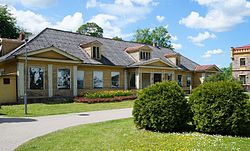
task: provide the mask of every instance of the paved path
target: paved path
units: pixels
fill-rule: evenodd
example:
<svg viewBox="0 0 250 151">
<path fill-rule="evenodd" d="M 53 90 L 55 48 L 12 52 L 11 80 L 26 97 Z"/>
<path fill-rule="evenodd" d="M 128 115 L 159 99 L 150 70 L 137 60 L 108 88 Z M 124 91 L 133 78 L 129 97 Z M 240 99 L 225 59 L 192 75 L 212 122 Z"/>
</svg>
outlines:
<svg viewBox="0 0 250 151">
<path fill-rule="evenodd" d="M 18 146 L 31 139 L 57 130 L 72 126 L 83 124 L 100 122 L 105 121 L 118 119 L 132 117 L 132 108 L 127 108 L 125 109 L 118 109 L 112 110 L 98 111 L 79 113 L 59 115 L 48 116 L 38 117 L 16 118 L 10 117 L 0 117 L 0 151 L 11 151 L 18 147 Z"/>
</svg>

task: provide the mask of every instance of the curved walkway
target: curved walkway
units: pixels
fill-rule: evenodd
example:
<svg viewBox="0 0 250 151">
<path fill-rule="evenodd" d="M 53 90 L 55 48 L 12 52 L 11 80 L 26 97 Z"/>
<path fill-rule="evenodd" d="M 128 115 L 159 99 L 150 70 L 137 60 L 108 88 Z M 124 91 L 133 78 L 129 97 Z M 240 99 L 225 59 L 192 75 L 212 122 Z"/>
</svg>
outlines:
<svg viewBox="0 0 250 151">
<path fill-rule="evenodd" d="M 110 110 L 98 111 L 79 113 L 59 115 L 46 116 L 40 117 L 28 117 L 24 118 L 4 117 L 0 117 L 0 151 L 9 151 L 13 150 L 25 142 L 36 137 L 44 135 L 48 133 L 69 127 L 78 125 L 83 124 L 93 123 L 105 121 L 125 118 L 132 117 L 132 108 L 127 108 L 125 109 L 120 109 Z"/>
</svg>

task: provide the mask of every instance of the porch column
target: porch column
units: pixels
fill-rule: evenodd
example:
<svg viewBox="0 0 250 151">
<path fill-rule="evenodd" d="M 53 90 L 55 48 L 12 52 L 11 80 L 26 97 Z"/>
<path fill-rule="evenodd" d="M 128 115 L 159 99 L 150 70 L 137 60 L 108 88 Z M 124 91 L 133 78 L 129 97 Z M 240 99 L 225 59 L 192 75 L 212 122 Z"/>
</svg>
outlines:
<svg viewBox="0 0 250 151">
<path fill-rule="evenodd" d="M 154 73 L 150 73 L 150 85 L 154 84 Z"/>
<path fill-rule="evenodd" d="M 165 75 L 162 71 L 161 75 L 161 79 L 163 83 L 165 80 Z"/>
<path fill-rule="evenodd" d="M 124 89 L 127 90 L 128 88 L 128 74 L 127 70 L 124 70 Z"/>
<path fill-rule="evenodd" d="M 18 98 L 23 97 L 24 95 L 24 80 L 25 82 L 24 77 L 24 63 L 18 62 L 17 67 L 17 79 L 18 77 L 17 81 L 18 79 L 17 86 Z"/>
<path fill-rule="evenodd" d="M 139 69 L 138 71 L 137 69 L 137 71 L 135 75 L 135 81 L 136 87 L 137 89 L 141 89 L 142 87 L 142 74 Z"/>
<path fill-rule="evenodd" d="M 52 64 L 48 64 L 48 96 L 51 97 L 53 96 L 53 75 Z"/>
<path fill-rule="evenodd" d="M 73 66 L 73 96 L 77 96 L 77 66 Z"/>
</svg>

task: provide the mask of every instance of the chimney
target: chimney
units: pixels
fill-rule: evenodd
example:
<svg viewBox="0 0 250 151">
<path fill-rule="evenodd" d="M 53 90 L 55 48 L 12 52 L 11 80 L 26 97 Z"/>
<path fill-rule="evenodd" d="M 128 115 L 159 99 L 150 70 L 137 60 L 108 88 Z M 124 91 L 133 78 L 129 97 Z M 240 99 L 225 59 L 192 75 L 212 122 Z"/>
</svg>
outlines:
<svg viewBox="0 0 250 151">
<path fill-rule="evenodd" d="M 157 42 L 154 38 L 152 41 L 153 45 L 153 47 L 157 47 L 158 45 L 157 46 Z"/>
<path fill-rule="evenodd" d="M 25 40 L 25 33 L 23 32 L 22 31 L 19 35 L 19 36 L 18 40 L 22 41 Z"/>
</svg>

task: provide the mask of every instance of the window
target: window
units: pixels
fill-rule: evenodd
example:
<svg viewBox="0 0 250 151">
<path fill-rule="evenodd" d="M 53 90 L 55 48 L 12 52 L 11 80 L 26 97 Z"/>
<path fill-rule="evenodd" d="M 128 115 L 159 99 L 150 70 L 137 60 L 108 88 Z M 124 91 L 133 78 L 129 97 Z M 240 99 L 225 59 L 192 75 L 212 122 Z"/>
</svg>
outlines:
<svg viewBox="0 0 250 151">
<path fill-rule="evenodd" d="M 70 69 L 58 69 L 57 74 L 57 85 L 58 89 L 70 89 L 71 80 L 70 73 Z"/>
<path fill-rule="evenodd" d="M 103 88 L 103 72 L 101 71 L 94 71 L 93 74 L 93 87 L 98 89 L 99 87 L 99 89 L 102 88 Z"/>
<path fill-rule="evenodd" d="M 3 84 L 10 84 L 10 78 L 3 78 Z"/>
<path fill-rule="evenodd" d="M 191 77 L 192 76 L 188 75 L 186 77 L 186 83 L 187 87 L 190 87 L 191 83 Z"/>
<path fill-rule="evenodd" d="M 111 87 L 114 88 L 119 88 L 120 82 L 120 72 L 111 72 Z"/>
<path fill-rule="evenodd" d="M 136 87 L 135 80 L 135 73 L 132 73 L 130 79 L 130 88 L 135 88 Z"/>
<path fill-rule="evenodd" d="M 100 52 L 100 48 L 95 46 L 93 46 L 92 54 L 92 58 L 96 59 L 100 59 L 101 57 Z"/>
<path fill-rule="evenodd" d="M 167 79 L 168 81 L 172 81 L 172 74 L 170 73 L 167 74 Z"/>
<path fill-rule="evenodd" d="M 77 71 L 77 88 L 79 89 L 83 89 L 84 87 L 84 71 Z"/>
<path fill-rule="evenodd" d="M 246 75 L 239 75 L 239 78 L 242 84 L 246 84 Z"/>
<path fill-rule="evenodd" d="M 40 67 L 30 67 L 29 70 L 29 88 L 35 90 L 40 90 L 44 89 L 44 69 Z"/>
<path fill-rule="evenodd" d="M 240 66 L 245 66 L 245 59 L 247 58 L 240 58 Z"/>
<path fill-rule="evenodd" d="M 140 54 L 140 59 L 143 60 L 148 60 L 152 57 L 151 56 L 150 52 L 145 52 L 141 51 Z"/>
<path fill-rule="evenodd" d="M 181 86 L 182 86 L 182 75 L 178 75 L 178 85 Z"/>
</svg>

